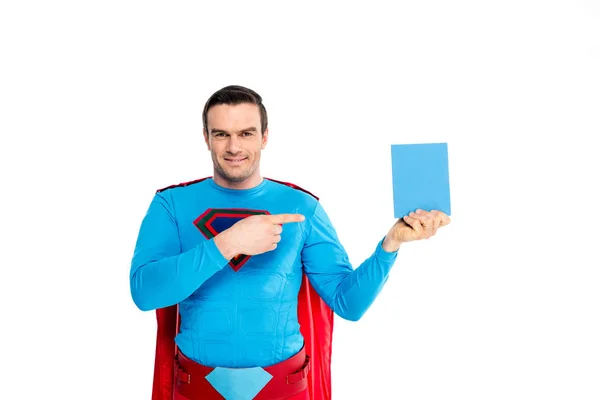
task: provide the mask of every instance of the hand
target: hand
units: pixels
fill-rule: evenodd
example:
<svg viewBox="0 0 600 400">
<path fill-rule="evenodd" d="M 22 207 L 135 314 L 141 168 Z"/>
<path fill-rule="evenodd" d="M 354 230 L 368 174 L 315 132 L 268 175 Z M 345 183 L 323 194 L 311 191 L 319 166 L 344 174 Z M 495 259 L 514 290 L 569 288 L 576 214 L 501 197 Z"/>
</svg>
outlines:
<svg viewBox="0 0 600 400">
<path fill-rule="evenodd" d="M 256 255 L 277 249 L 277 244 L 281 240 L 282 224 L 296 222 L 302 222 L 306 218 L 300 214 L 278 214 L 276 215 L 256 215 L 245 218 L 239 221 L 232 226 L 215 237 L 215 243 L 226 259 L 230 259 L 239 254 L 250 255 Z"/>
<path fill-rule="evenodd" d="M 426 211 L 419 209 L 399 219 L 390 230 L 384 241 L 383 245 L 386 251 L 397 251 L 401 244 L 404 243 L 417 240 L 428 239 L 434 235 L 440 227 L 446 226 L 450 223 L 450 219 L 445 213 L 436 210 Z"/>
</svg>

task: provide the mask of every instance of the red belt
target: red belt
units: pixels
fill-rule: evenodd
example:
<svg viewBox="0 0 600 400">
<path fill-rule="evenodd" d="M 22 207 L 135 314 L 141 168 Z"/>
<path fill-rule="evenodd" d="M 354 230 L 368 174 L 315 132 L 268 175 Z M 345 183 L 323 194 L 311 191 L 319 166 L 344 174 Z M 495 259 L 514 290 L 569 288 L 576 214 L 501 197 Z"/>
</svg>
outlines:
<svg viewBox="0 0 600 400">
<path fill-rule="evenodd" d="M 283 362 L 262 368 L 273 377 L 252 400 L 284 400 L 307 389 L 307 379 L 309 368 L 309 359 L 304 348 L 300 352 Z M 206 378 L 215 368 L 202 365 L 191 360 L 178 351 L 175 368 L 175 391 L 190 400 L 224 400 L 223 396 L 215 389 Z"/>
</svg>

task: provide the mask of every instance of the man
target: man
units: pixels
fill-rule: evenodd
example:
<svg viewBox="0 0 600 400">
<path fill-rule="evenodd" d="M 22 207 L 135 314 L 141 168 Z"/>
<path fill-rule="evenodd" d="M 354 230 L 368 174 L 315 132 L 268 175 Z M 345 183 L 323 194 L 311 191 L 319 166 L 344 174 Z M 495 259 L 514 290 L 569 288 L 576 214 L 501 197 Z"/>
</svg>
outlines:
<svg viewBox="0 0 600 400">
<path fill-rule="evenodd" d="M 172 186 L 157 191 L 142 222 L 131 266 L 130 279 L 133 301 L 142 310 L 157 310 L 158 327 L 153 399 L 254 399 L 258 400 L 297 399 L 325 400 L 331 398 L 330 365 L 333 313 L 352 321 L 359 320 L 373 302 L 387 280 L 401 244 L 430 237 L 451 220 L 442 212 L 417 210 L 397 221 L 374 248 L 374 253 L 355 269 L 350 265 L 347 254 L 318 198 L 295 185 L 261 177 L 260 169 L 261 152 L 267 144 L 269 135 L 267 113 L 260 96 L 252 90 L 238 86 L 228 86 L 216 92 L 208 99 L 203 112 L 204 138 L 214 163 L 214 176 Z"/>
</svg>

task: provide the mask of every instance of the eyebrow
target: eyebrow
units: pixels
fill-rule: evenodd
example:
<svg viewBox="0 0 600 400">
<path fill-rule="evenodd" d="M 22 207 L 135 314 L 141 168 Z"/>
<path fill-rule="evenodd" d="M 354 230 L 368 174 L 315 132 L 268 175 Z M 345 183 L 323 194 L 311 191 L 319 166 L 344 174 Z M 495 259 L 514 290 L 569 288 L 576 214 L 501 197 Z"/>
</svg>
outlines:
<svg viewBox="0 0 600 400">
<path fill-rule="evenodd" d="M 213 128 L 212 130 L 211 128 L 211 134 L 220 133 L 230 133 L 226 131 L 221 129 L 217 129 Z M 243 129 L 238 132 L 257 132 L 257 129 L 254 127 L 248 127 L 250 128 Z"/>
</svg>

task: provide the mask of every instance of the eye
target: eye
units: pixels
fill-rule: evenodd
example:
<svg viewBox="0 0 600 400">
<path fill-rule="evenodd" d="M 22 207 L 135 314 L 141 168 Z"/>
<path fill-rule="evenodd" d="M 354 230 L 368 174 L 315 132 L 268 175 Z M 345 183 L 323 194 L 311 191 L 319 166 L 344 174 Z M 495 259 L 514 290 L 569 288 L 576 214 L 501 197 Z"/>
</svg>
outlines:
<svg viewBox="0 0 600 400">
<path fill-rule="evenodd" d="M 243 135 L 246 136 L 250 136 L 253 134 L 250 132 L 243 132 Z"/>
</svg>

